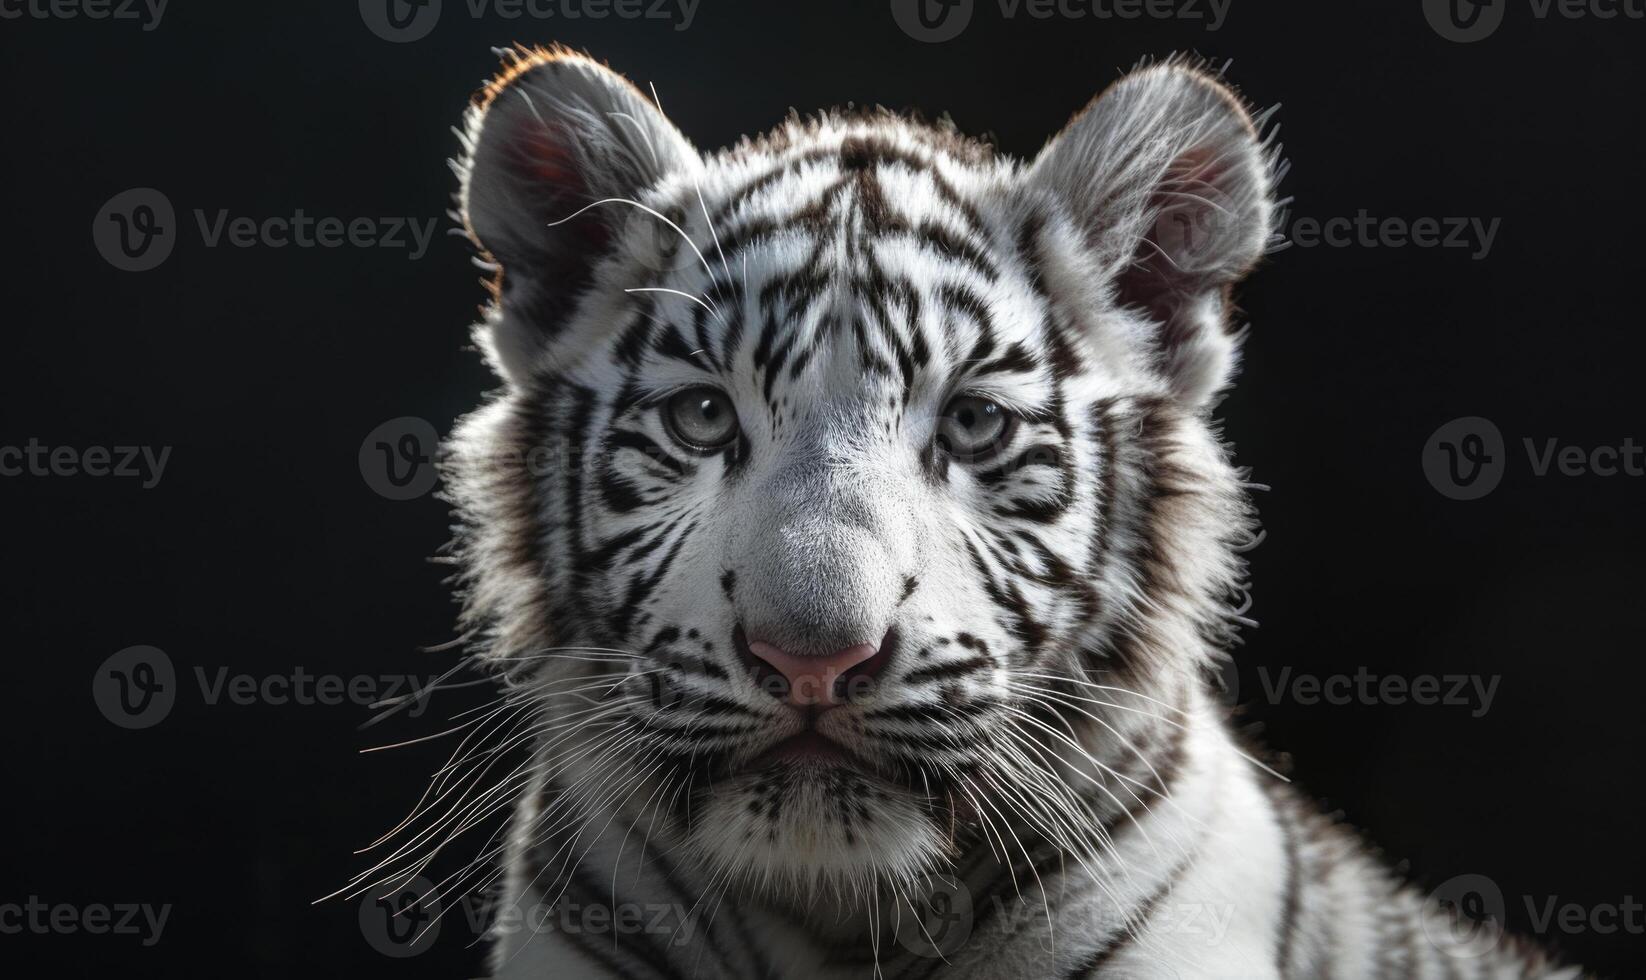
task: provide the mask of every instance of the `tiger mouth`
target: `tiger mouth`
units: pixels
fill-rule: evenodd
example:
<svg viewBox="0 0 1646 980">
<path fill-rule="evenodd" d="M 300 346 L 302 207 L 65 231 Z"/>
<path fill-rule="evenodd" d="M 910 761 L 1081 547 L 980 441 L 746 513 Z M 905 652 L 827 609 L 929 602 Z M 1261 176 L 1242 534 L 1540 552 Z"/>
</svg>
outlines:
<svg viewBox="0 0 1646 980">
<path fill-rule="evenodd" d="M 783 765 L 850 768 L 872 773 L 873 769 L 847 747 L 814 729 L 807 730 L 781 740 L 755 757 L 743 770 L 752 772 Z"/>
</svg>

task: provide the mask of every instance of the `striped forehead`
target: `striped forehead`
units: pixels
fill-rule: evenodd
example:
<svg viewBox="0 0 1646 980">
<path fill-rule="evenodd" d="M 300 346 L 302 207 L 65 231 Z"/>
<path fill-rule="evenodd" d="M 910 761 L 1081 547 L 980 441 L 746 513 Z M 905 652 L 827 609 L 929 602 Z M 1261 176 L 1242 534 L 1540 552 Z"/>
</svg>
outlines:
<svg viewBox="0 0 1646 980">
<path fill-rule="evenodd" d="M 777 152 L 734 151 L 712 161 L 704 183 L 722 199 L 712 215 L 717 233 L 733 254 L 743 245 L 779 230 L 810 232 L 826 249 L 812 259 L 846 264 L 862 258 L 862 248 L 871 241 L 902 237 L 988 267 L 985 253 L 996 233 L 978 205 L 1011 168 L 983 157 L 963 161 L 903 127 L 822 130 Z"/>
<path fill-rule="evenodd" d="M 838 392 L 842 381 L 870 395 L 890 384 L 905 402 L 924 388 L 952 383 L 963 370 L 1028 373 L 1039 364 L 1027 352 L 1043 342 L 1044 305 L 1032 288 L 1010 219 L 996 214 L 1011 167 L 985 158 L 958 160 L 901 131 L 847 131 L 791 145 L 779 153 L 734 153 L 718 160 L 698 187 L 714 229 L 698 228 L 706 245 L 708 294 L 737 309 L 735 316 L 696 313 L 708 327 L 705 344 L 719 348 L 720 363 L 761 372 L 769 393 L 786 384 Z"/>
</svg>

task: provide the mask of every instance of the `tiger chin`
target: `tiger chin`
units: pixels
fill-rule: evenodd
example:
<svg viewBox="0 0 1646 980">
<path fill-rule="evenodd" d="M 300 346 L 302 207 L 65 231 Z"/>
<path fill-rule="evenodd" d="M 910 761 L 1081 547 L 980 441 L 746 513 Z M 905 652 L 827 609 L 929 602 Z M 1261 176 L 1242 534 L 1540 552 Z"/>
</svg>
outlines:
<svg viewBox="0 0 1646 980">
<path fill-rule="evenodd" d="M 1243 332 L 1231 328 L 1232 290 L 1277 243 L 1279 156 L 1267 126 L 1215 72 L 1185 58 L 1144 65 L 1104 90 L 1027 162 L 956 130 L 879 110 L 817 113 L 714 153 L 697 150 L 648 94 L 586 55 L 520 47 L 469 108 L 458 163 L 460 216 L 489 276 L 490 300 L 473 336 L 502 386 L 453 433 L 442 472 L 455 512 L 464 629 L 502 692 L 451 775 L 472 764 L 475 781 L 437 794 L 425 840 L 446 840 L 502 806 L 513 810 L 507 833 L 476 867 L 502 878 L 491 969 L 506 977 L 1145 977 L 1574 976 L 1542 952 L 1426 899 L 1236 743 L 1214 682 L 1248 608 L 1244 553 L 1259 537 L 1246 483 L 1212 416 L 1236 371 Z"/>
</svg>

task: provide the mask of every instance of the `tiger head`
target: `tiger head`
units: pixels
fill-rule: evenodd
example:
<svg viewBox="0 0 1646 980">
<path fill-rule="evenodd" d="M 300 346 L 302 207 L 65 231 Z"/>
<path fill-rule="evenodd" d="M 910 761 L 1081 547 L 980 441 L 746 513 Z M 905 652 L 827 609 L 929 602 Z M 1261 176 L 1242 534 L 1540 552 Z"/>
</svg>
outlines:
<svg viewBox="0 0 1646 980">
<path fill-rule="evenodd" d="M 558 49 L 516 51 L 470 111 L 459 170 L 461 216 L 495 278 L 476 340 L 504 384 L 455 434 L 446 475 L 459 516 L 465 616 L 486 660 L 538 705 L 555 788 L 587 804 L 651 808 L 654 823 L 702 866 L 770 885 L 844 885 L 931 872 L 990 834 L 1071 841 L 1071 827 L 1127 802 L 1122 777 L 1152 752 L 1150 719 L 1193 709 L 1208 665 L 1236 628 L 1253 523 L 1243 484 L 1211 426 L 1209 411 L 1237 365 L 1229 292 L 1271 244 L 1277 155 L 1237 96 L 1197 65 L 1175 60 L 1138 69 L 1094 100 L 1028 164 L 954 131 L 881 111 L 819 114 L 713 154 L 698 152 L 647 95 L 592 59 Z"/>
</svg>

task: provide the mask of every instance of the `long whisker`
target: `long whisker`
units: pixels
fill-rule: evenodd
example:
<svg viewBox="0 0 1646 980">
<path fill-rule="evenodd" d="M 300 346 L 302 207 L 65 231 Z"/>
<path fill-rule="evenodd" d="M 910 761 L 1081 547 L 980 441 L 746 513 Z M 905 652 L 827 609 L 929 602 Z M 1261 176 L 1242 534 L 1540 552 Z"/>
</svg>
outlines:
<svg viewBox="0 0 1646 980">
<path fill-rule="evenodd" d="M 596 207 L 608 204 L 625 204 L 645 212 L 673 229 L 686 243 L 698 257 L 706 273 L 712 278 L 713 272 L 706 259 L 691 238 L 677 224 L 661 213 L 646 205 L 628 198 L 610 197 L 594 201 L 560 219 L 547 223 L 547 227 L 555 227 L 568 222 Z"/>
</svg>

